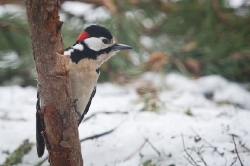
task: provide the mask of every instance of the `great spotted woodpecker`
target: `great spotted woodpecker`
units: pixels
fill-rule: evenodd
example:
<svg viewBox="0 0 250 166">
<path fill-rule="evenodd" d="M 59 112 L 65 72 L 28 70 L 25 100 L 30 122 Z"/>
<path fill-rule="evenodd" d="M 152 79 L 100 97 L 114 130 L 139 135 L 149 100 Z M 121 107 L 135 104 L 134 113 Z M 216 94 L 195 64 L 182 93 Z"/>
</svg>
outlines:
<svg viewBox="0 0 250 166">
<path fill-rule="evenodd" d="M 71 87 L 74 101 L 75 101 L 76 110 L 79 116 L 79 125 L 88 111 L 91 104 L 92 99 L 95 94 L 97 81 L 100 74 L 100 67 L 102 64 L 121 50 L 133 49 L 132 47 L 127 45 L 121 44 L 116 43 L 111 34 L 110 31 L 105 28 L 98 25 L 90 25 L 79 35 L 75 44 L 65 50 L 64 53 L 65 56 L 70 56 L 71 61 L 69 63 L 67 67 L 69 71 L 69 76 L 71 83 Z M 40 99 L 38 94 L 36 120 L 36 129 L 37 151 L 38 157 L 41 157 L 43 155 L 45 147 L 43 138 L 41 132 L 44 131 L 44 125 L 43 121 L 38 112 L 40 109 Z"/>
</svg>

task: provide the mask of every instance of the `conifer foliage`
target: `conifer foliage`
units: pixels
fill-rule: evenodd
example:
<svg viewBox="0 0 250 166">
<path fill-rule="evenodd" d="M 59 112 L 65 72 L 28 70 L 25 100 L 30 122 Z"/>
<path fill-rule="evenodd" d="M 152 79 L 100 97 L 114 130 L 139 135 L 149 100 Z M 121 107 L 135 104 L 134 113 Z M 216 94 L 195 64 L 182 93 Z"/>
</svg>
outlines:
<svg viewBox="0 0 250 166">
<path fill-rule="evenodd" d="M 31 52 L 31 47 L 27 25 L 27 21 L 24 14 L 16 13 L 5 13 L 0 16 L 0 55 L 0 84 L 5 83 L 9 83 L 11 82 L 15 84 L 19 84 L 24 86 L 27 85 L 32 84 L 34 78 L 34 74 L 32 72 L 33 66 L 32 57 L 30 56 Z"/>
<path fill-rule="evenodd" d="M 243 4 L 241 7 L 234 9 L 230 7 L 227 0 L 185 0 L 173 1 L 151 0 L 144 1 L 128 0 L 126 1 L 115 1 L 117 8 L 114 19 L 118 29 L 116 32 L 124 40 L 129 40 L 137 43 L 128 43 L 138 48 L 136 50 L 141 55 L 148 54 L 153 57 L 156 51 L 164 53 L 168 59 L 168 63 L 162 67 L 168 70 L 177 70 L 185 74 L 199 76 L 213 74 L 219 74 L 231 80 L 238 81 L 250 81 L 250 30 L 249 26 L 250 22 L 250 7 Z"/>
</svg>

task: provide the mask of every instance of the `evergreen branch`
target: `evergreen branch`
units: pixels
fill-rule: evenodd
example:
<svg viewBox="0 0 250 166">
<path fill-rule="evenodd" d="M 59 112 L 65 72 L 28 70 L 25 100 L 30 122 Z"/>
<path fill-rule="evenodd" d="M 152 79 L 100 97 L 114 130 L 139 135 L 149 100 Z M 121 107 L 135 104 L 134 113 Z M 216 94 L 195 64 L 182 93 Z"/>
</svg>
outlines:
<svg viewBox="0 0 250 166">
<path fill-rule="evenodd" d="M 9 155 L 5 161 L 2 166 L 10 166 L 15 165 L 19 163 L 21 163 L 22 159 L 31 149 L 33 145 L 33 143 L 29 143 L 28 139 L 27 141 L 26 139 L 14 152 Z"/>
</svg>

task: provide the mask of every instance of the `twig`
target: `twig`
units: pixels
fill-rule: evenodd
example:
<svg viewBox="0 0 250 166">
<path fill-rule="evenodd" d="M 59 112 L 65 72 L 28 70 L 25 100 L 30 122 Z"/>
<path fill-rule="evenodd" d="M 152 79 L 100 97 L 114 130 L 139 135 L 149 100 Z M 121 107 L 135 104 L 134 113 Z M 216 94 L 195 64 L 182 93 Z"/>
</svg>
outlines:
<svg viewBox="0 0 250 166">
<path fill-rule="evenodd" d="M 237 161 L 237 156 L 235 159 L 230 166 L 233 166 L 236 161 Z"/>
<path fill-rule="evenodd" d="M 233 133 L 232 137 L 235 148 L 235 152 L 236 152 L 238 158 L 241 165 L 242 166 L 244 166 L 242 162 L 238 153 L 237 147 L 234 139 L 235 135 Z"/>
<path fill-rule="evenodd" d="M 94 113 L 88 117 L 87 118 L 83 118 L 85 119 L 81 122 L 86 122 L 87 121 L 91 118 L 97 115 L 98 114 L 109 114 L 107 115 L 112 114 L 128 114 L 128 112 L 97 112 L 95 113 Z"/>
<path fill-rule="evenodd" d="M 147 141 L 145 140 L 141 146 L 134 152 L 123 160 L 124 161 L 126 161 L 133 157 L 134 155 L 144 147 Z"/>
<path fill-rule="evenodd" d="M 242 144 L 241 140 L 239 143 L 241 146 L 243 148 L 248 152 L 250 153 L 250 149 L 249 148 L 244 145 L 246 144 Z"/>
<path fill-rule="evenodd" d="M 188 161 L 191 165 L 196 166 L 196 165 L 191 162 L 193 161 L 190 161 L 188 157 L 184 156 L 185 159 L 188 160 Z"/>
<path fill-rule="evenodd" d="M 179 137 L 185 137 L 192 138 L 194 136 L 190 135 L 174 135 L 176 136 L 172 136 L 171 139 L 173 139 Z"/>
<path fill-rule="evenodd" d="M 198 136 L 206 143 L 211 147 L 209 148 L 213 148 L 215 152 L 217 152 L 220 156 L 224 156 L 224 152 L 219 152 L 217 147 L 214 146 L 205 139 L 201 137 L 200 136 L 193 128 L 191 128 L 196 135 Z"/>
<path fill-rule="evenodd" d="M 185 152 L 191 160 L 191 161 L 189 160 L 188 161 L 190 162 L 190 164 L 194 165 L 194 166 L 198 166 L 192 157 L 187 151 L 185 146 L 184 139 L 182 133 L 181 134 L 182 135 L 182 143 L 183 143 L 183 147 Z M 185 158 L 187 158 L 184 156 Z M 191 162 L 191 161 L 193 161 Z M 193 162 L 193 163 L 192 162 Z"/>
<path fill-rule="evenodd" d="M 0 117 L 1 120 L 14 121 L 28 121 L 26 119 L 22 118 L 10 118 L 5 116 L 1 116 L 3 117 Z"/>
<path fill-rule="evenodd" d="M 160 158 L 161 154 L 153 145 L 148 139 L 149 138 L 145 138 L 145 141 L 156 151 Z"/>
<path fill-rule="evenodd" d="M 200 152 L 201 151 L 197 151 L 194 147 L 194 150 L 197 154 L 198 156 L 204 164 L 206 166 L 208 166 Z M 202 147 L 201 146 L 201 148 L 202 148 Z M 201 150 L 201 149 L 200 148 L 200 150 Z"/>
<path fill-rule="evenodd" d="M 148 139 L 149 138 L 145 138 L 145 140 L 141 146 L 134 152 L 123 160 L 124 161 L 126 161 L 133 157 L 136 153 L 142 149 L 145 145 L 147 143 L 154 149 L 159 156 L 161 156 L 161 154 L 153 145 Z"/>
<path fill-rule="evenodd" d="M 111 130 L 98 134 L 88 137 L 81 139 L 80 142 L 84 142 L 84 141 L 93 139 L 101 137 L 111 133 L 116 130 L 119 125 L 118 126 Z"/>
</svg>

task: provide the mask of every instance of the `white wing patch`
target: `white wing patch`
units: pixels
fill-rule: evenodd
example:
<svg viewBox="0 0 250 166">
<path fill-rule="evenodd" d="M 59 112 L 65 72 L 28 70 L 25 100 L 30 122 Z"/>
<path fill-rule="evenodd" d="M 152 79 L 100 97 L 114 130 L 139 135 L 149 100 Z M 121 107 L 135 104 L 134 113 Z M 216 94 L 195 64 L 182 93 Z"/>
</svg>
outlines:
<svg viewBox="0 0 250 166">
<path fill-rule="evenodd" d="M 71 47 L 74 49 L 76 49 L 80 51 L 83 51 L 84 49 L 83 45 L 79 44 L 77 44 Z"/>
<path fill-rule="evenodd" d="M 72 53 L 73 51 L 74 53 L 74 49 L 70 49 L 66 51 L 64 51 L 64 55 L 66 55 L 70 56 Z"/>
<path fill-rule="evenodd" d="M 98 38 L 96 37 L 90 37 L 92 38 L 88 38 L 84 40 L 85 44 L 91 49 L 95 51 L 99 51 L 106 48 L 110 46 L 109 44 L 104 44 L 102 41 L 103 37 Z"/>
</svg>

